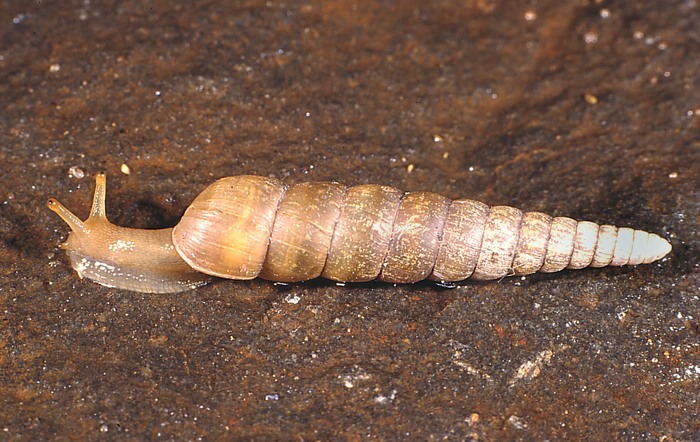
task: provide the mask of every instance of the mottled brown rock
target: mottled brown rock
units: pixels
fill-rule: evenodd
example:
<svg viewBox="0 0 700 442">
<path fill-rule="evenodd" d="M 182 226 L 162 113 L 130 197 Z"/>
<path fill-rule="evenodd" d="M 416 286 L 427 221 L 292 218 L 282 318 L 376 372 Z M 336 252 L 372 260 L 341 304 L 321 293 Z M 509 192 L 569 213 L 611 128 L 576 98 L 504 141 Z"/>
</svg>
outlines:
<svg viewBox="0 0 700 442">
<path fill-rule="evenodd" d="M 698 2 L 542 0 L 517 3 L 501 0 L 366 2 L 348 1 L 144 2 L 131 0 L 3 1 L 0 7 L 0 165 L 0 440 L 27 440 L 698 440 L 698 373 L 700 242 L 697 166 L 700 162 Z M 279 286 L 264 280 L 216 282 L 196 291 L 154 296 L 110 289 L 77 277 L 59 244 L 66 240 L 67 227 L 42 205 L 53 195 L 83 219 L 89 214 L 94 175 L 102 169 L 110 175 L 109 214 L 113 223 L 140 228 L 172 228 L 199 192 L 220 177 L 252 173 L 292 183 L 334 180 L 346 184 L 381 183 L 412 192 L 422 190 L 607 224 L 643 228 L 673 242 L 674 252 L 660 263 L 634 268 L 617 267 L 512 278 L 486 284 L 467 282 L 447 291 L 428 283 L 398 285 L 378 283 L 337 285 L 324 281 Z M 84 171 L 84 179 L 68 173 L 74 165 Z M 119 173 L 121 163 L 129 164 L 131 175 Z"/>
</svg>

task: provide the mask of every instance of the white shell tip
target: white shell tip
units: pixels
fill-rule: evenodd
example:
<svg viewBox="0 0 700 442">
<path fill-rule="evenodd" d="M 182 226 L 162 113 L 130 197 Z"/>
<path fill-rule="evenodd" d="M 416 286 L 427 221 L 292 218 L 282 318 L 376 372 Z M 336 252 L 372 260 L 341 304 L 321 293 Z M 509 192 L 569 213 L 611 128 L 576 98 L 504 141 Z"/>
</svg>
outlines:
<svg viewBox="0 0 700 442">
<path fill-rule="evenodd" d="M 672 249 L 671 244 L 666 240 L 662 238 L 655 234 L 650 234 L 647 245 L 647 259 L 643 262 L 650 263 L 656 261 L 662 258 L 668 254 Z"/>
</svg>

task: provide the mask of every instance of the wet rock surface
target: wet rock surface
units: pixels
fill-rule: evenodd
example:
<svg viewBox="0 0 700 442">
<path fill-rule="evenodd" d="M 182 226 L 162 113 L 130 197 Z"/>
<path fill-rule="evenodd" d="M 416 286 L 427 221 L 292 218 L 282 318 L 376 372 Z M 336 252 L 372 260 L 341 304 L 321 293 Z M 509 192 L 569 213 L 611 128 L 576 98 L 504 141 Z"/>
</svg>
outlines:
<svg viewBox="0 0 700 442">
<path fill-rule="evenodd" d="M 304 2 L 173 2 L 101 1 L 28 2 L 15 0 L 0 5 L 0 153 L 2 176 L 0 183 L 0 438 L 7 440 L 79 439 L 390 439 L 644 439 L 697 440 L 700 436 L 700 319 L 698 243 L 700 138 L 700 7 L 695 1 L 649 2 L 546 1 L 516 4 L 504 1 Z M 44 204 L 54 196 L 82 216 L 87 216 L 95 172 L 108 172 L 108 215 L 116 224 L 152 228 L 172 226 L 192 199 L 216 178 L 243 173 L 273 176 L 291 183 L 313 180 L 387 184 L 407 190 L 423 190 L 653 231 L 671 240 L 675 251 L 661 263 L 633 268 L 589 269 L 487 283 L 464 283 L 449 291 L 426 282 L 413 285 L 308 283 L 280 286 L 264 281 L 219 281 L 199 290 L 173 295 L 144 295 L 106 288 L 78 278 L 58 246 L 68 229 Z"/>
</svg>

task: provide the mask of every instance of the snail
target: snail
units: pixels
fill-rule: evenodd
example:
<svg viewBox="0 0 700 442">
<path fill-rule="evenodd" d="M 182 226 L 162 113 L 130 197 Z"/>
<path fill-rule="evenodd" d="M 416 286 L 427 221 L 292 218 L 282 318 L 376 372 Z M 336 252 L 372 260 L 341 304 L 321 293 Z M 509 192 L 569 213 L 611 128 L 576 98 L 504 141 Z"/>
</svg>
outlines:
<svg viewBox="0 0 700 442">
<path fill-rule="evenodd" d="M 65 221 L 72 231 L 62 246 L 80 277 L 86 277 L 106 286 L 148 293 L 171 293 L 196 288 L 216 277 L 243 280 L 261 277 L 268 280 L 289 283 L 321 277 L 340 282 L 357 282 L 377 280 L 393 283 L 411 283 L 426 279 L 447 283 L 468 279 L 495 280 L 508 276 L 593 267 L 635 265 L 659 260 L 671 251 L 671 245 L 658 235 L 639 230 L 551 216 L 538 212 L 525 212 L 509 206 L 490 206 L 470 199 L 453 200 L 431 192 L 403 192 L 392 187 L 370 184 L 349 187 L 333 182 L 304 183 L 288 186 L 275 179 L 249 175 L 222 178 L 209 186 L 193 201 L 175 227 L 156 230 L 135 229 L 117 226 L 107 221 L 105 209 L 106 174 L 98 173 L 90 216 L 84 222 L 51 197 L 46 205 Z"/>
</svg>

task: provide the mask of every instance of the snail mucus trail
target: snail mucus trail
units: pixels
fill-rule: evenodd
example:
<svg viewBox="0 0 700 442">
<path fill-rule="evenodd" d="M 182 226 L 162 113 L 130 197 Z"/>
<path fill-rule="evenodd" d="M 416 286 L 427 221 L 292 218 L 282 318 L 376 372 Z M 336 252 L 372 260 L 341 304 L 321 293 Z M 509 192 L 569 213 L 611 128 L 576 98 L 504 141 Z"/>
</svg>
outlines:
<svg viewBox="0 0 700 442">
<path fill-rule="evenodd" d="M 48 208 L 57 213 L 72 229 L 62 246 L 80 277 L 86 277 L 106 286 L 148 293 L 171 293 L 195 288 L 209 282 L 212 276 L 242 280 L 260 277 L 273 281 L 294 282 L 321 277 L 340 282 L 359 282 L 377 279 L 395 283 L 411 283 L 426 279 L 448 283 L 467 279 L 496 280 L 508 276 L 593 267 L 635 265 L 659 260 L 671 251 L 671 245 L 658 235 L 625 227 L 621 228 L 502 206 L 491 207 L 473 200 L 452 200 L 431 192 L 404 192 L 391 187 L 371 184 L 348 187 L 334 182 L 305 183 L 288 186 L 272 178 L 247 175 L 222 178 L 205 189 L 193 202 L 174 228 L 151 230 L 121 227 L 108 222 L 105 211 L 106 175 L 98 173 L 90 217 L 82 221 L 53 198 L 48 200 Z"/>
</svg>

